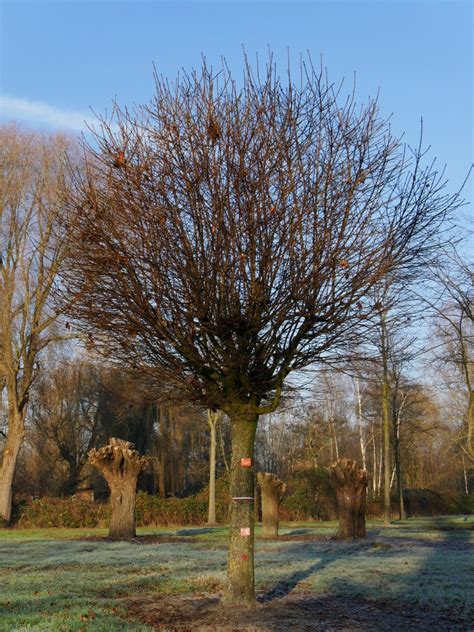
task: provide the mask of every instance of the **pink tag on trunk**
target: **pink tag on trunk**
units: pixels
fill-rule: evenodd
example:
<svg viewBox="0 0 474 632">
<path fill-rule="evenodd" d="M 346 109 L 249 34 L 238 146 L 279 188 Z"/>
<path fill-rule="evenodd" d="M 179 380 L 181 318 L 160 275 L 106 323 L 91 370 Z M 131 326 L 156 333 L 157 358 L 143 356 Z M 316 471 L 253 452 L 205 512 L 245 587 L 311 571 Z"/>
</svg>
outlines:
<svg viewBox="0 0 474 632">
<path fill-rule="evenodd" d="M 251 531 L 249 527 L 245 527 L 240 529 L 240 535 L 244 537 L 249 537 L 251 533 Z"/>
</svg>

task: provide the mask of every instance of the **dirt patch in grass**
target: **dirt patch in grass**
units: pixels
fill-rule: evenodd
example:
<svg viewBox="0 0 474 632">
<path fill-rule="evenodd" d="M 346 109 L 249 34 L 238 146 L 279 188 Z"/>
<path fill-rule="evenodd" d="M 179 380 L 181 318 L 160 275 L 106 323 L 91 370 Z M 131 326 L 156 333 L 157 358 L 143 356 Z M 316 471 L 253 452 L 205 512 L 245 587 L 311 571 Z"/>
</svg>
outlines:
<svg viewBox="0 0 474 632">
<path fill-rule="evenodd" d="M 125 542 L 133 544 L 139 544 L 143 545 L 148 544 L 171 543 L 178 543 L 183 542 L 188 543 L 199 542 L 198 538 L 167 535 L 143 534 L 145 535 L 139 535 L 134 538 L 128 539 L 115 538 L 107 536 L 85 536 L 81 538 L 75 538 L 76 541 L 97 542 Z"/>
<path fill-rule="evenodd" d="M 127 600 L 127 616 L 146 624 L 157 630 L 167 630 L 176 632 L 207 631 L 285 632 L 289 630 L 317 630 L 321 632 L 333 630 L 375 631 L 396 629 L 401 630 L 434 631 L 449 630 L 454 632 L 472 630 L 471 622 L 455 611 L 441 610 L 436 611 L 389 602 L 373 602 L 359 598 L 320 597 L 310 593 L 297 592 L 281 597 L 274 597 L 260 602 L 252 609 L 225 606 L 218 597 L 193 595 L 144 597 Z"/>
</svg>

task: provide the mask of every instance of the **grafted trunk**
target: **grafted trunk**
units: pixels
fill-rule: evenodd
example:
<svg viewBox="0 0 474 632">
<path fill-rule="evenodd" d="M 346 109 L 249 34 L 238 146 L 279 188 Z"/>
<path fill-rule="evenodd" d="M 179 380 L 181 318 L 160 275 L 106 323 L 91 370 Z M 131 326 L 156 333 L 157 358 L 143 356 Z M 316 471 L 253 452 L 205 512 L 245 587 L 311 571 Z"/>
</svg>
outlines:
<svg viewBox="0 0 474 632">
<path fill-rule="evenodd" d="M 366 537 L 365 513 L 366 507 L 366 498 L 367 476 L 366 471 L 361 469 L 355 461 L 351 461 L 347 459 L 341 459 L 333 464 L 329 469 L 330 477 L 330 481 L 336 491 L 339 520 L 339 528 L 337 536 L 338 539 L 353 539 Z"/>
<path fill-rule="evenodd" d="M 225 600 L 230 603 L 246 605 L 253 605 L 255 601 L 254 558 L 254 447 L 258 415 L 238 413 L 230 416 L 232 437 L 232 456 L 230 476 L 230 494 L 231 498 L 230 521 L 230 542 L 228 560 L 228 580 Z"/>
<path fill-rule="evenodd" d="M 0 469 L 0 518 L 8 524 L 11 520 L 12 504 L 12 493 L 13 481 L 17 462 L 25 433 L 23 417 L 20 413 L 9 416 L 8 433 L 4 447 Z"/>
<path fill-rule="evenodd" d="M 280 480 L 273 474 L 259 472 L 257 476 L 258 484 L 261 491 L 263 536 L 268 537 L 278 537 L 279 517 L 279 506 L 282 498 L 286 490 L 286 484 Z"/>
<path fill-rule="evenodd" d="M 106 446 L 89 451 L 89 460 L 103 475 L 109 486 L 111 494 L 110 500 L 111 512 L 111 517 L 109 529 L 109 537 L 124 539 L 132 538 L 136 535 L 135 518 L 136 489 L 139 475 L 147 467 L 148 459 L 139 455 L 132 443 L 115 438 L 111 438 Z"/>
</svg>

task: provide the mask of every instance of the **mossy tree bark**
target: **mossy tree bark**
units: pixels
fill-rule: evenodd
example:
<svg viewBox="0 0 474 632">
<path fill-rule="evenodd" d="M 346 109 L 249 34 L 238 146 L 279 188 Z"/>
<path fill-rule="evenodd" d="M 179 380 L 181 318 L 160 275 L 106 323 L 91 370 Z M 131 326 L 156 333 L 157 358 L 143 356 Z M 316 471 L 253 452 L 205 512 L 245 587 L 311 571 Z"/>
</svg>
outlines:
<svg viewBox="0 0 474 632">
<path fill-rule="evenodd" d="M 367 477 L 366 471 L 361 469 L 355 461 L 351 461 L 347 459 L 340 459 L 329 468 L 330 477 L 330 481 L 336 492 L 339 520 L 339 528 L 337 536 L 338 539 L 354 539 L 366 537 L 365 513 L 366 507 L 366 499 Z"/>
<path fill-rule="evenodd" d="M 257 479 L 261 491 L 263 534 L 266 537 L 278 537 L 279 517 L 279 506 L 282 498 L 286 490 L 286 484 L 274 475 L 274 474 L 258 472 Z"/>
<path fill-rule="evenodd" d="M 109 537 L 124 539 L 132 538 L 136 535 L 135 516 L 136 492 L 138 477 L 148 464 L 148 459 L 139 455 L 132 443 L 115 438 L 111 438 L 106 446 L 99 449 L 91 450 L 89 454 L 89 462 L 101 472 L 109 485 L 111 495 L 110 499 L 111 515 L 109 530 Z"/>
<path fill-rule="evenodd" d="M 232 443 L 232 455 L 230 477 L 230 494 L 231 498 L 230 521 L 230 542 L 228 558 L 228 579 L 225 600 L 229 603 L 248 605 L 255 605 L 254 556 L 254 493 L 255 489 L 254 472 L 254 446 L 258 415 L 240 411 L 229 415 L 231 423 Z M 242 459 L 250 459 L 250 466 L 248 466 L 249 461 L 242 461 Z"/>
</svg>

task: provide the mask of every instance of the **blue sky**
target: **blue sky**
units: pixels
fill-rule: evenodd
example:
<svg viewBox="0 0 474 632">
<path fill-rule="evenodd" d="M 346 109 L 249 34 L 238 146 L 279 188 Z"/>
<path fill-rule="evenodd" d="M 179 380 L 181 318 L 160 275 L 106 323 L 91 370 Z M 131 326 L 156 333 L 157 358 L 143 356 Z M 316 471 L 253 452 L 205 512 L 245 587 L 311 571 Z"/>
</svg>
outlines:
<svg viewBox="0 0 474 632">
<path fill-rule="evenodd" d="M 74 132 L 82 129 L 84 118 L 91 116 L 90 108 L 103 114 L 114 97 L 126 104 L 148 101 L 153 89 L 152 62 L 166 76 L 174 79 L 179 69 L 199 65 L 202 52 L 209 61 L 218 63 L 222 54 L 237 73 L 242 64 L 242 45 L 252 59 L 256 52 L 264 59 L 269 46 L 284 72 L 288 47 L 295 62 L 300 52 L 309 51 L 317 62 L 321 54 L 331 80 L 338 81 L 344 76 L 350 82 L 356 72 L 358 99 L 362 101 L 380 90 L 380 103 L 383 114 L 393 113 L 393 129 L 411 143 L 417 143 L 421 116 L 424 121 L 424 137 L 442 166 L 447 162 L 451 191 L 459 186 L 472 163 L 473 133 L 472 107 L 473 67 L 473 3 L 469 1 L 413 0 L 280 2 L 275 0 L 227 2 L 137 0 L 53 1 L 0 0 L 1 38 L 0 121 L 16 119 L 31 127 L 69 128 Z M 464 197 L 472 200 L 472 178 Z"/>
</svg>

